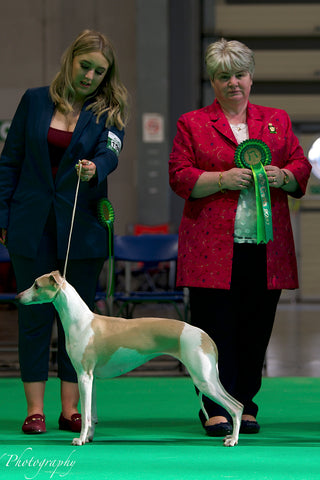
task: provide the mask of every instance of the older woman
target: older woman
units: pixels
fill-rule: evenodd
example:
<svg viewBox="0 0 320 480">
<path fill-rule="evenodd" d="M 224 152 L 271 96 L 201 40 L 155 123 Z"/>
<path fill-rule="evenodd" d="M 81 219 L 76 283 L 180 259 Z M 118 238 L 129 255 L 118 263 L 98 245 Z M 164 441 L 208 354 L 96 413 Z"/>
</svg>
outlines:
<svg viewBox="0 0 320 480">
<path fill-rule="evenodd" d="M 93 308 L 97 282 L 107 251 L 107 234 L 97 217 L 97 202 L 107 195 L 107 176 L 117 167 L 119 154 L 122 148 L 126 119 L 127 91 L 119 79 L 117 63 L 113 47 L 107 38 L 99 32 L 86 30 L 75 39 L 63 55 L 60 70 L 50 86 L 27 90 L 21 100 L 12 122 L 0 161 L 0 219 L 1 241 L 7 244 L 16 276 L 18 291 L 29 287 L 38 276 L 56 269 L 63 271 L 66 254 L 77 182 L 77 166 L 82 160 L 81 179 L 67 271 L 67 278 L 90 307 Z M 48 377 L 48 365 L 51 334 L 55 313 L 52 305 L 32 306 L 20 305 L 19 310 L 19 353 L 21 372 L 27 403 L 27 416 L 21 429 L 26 433 L 41 433 L 46 431 L 45 418 L 43 410 L 45 383 Z M 80 431 L 81 420 L 78 410 L 79 395 L 76 374 L 66 353 L 63 329 L 58 318 L 58 375 L 61 380 L 61 393 L 62 411 L 59 420 L 59 429 Z"/>
<path fill-rule="evenodd" d="M 254 72 L 254 54 L 248 47 L 240 42 L 222 39 L 208 46 L 205 59 L 208 74 L 216 97 L 212 105 L 182 115 L 178 122 L 169 164 L 170 185 L 175 192 L 186 200 L 179 231 L 179 252 L 177 282 L 179 286 L 188 286 L 190 291 L 191 322 L 211 334 L 218 347 L 220 378 L 227 391 L 244 404 L 241 433 L 258 433 L 260 426 L 257 421 L 258 406 L 253 400 L 260 388 L 265 354 L 270 337 L 281 290 L 298 288 L 296 259 L 288 205 L 288 194 L 298 198 L 304 194 L 311 168 L 293 131 L 289 117 L 285 111 L 251 104 L 249 98 Z M 235 164 L 235 154 L 240 143 L 251 139 L 257 140 L 270 151 L 272 162 L 264 167 L 266 180 L 270 188 L 272 223 L 272 238 L 261 239 L 257 226 L 256 184 L 251 166 Z M 223 436 L 231 431 L 230 419 L 225 409 L 205 398 L 204 404 L 210 418 L 206 420 L 200 411 L 200 418 L 208 436 Z"/>
</svg>

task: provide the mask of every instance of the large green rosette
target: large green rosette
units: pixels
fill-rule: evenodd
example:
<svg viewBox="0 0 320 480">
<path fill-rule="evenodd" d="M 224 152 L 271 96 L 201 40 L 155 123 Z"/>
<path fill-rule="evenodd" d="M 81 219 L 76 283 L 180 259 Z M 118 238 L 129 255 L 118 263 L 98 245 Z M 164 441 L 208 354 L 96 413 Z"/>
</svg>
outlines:
<svg viewBox="0 0 320 480">
<path fill-rule="evenodd" d="M 114 294 L 114 250 L 113 246 L 114 234 L 114 222 L 115 216 L 113 207 L 110 201 L 106 198 L 101 198 L 98 203 L 97 207 L 98 213 L 98 217 L 100 224 L 108 230 L 109 242 L 108 240 L 109 250 L 109 256 L 108 263 L 109 267 L 108 278 L 107 284 L 108 288 L 106 295 L 107 298 Z"/>
<path fill-rule="evenodd" d="M 270 164 L 272 159 L 270 149 L 263 141 L 255 139 L 250 139 L 244 141 L 238 145 L 235 154 L 235 163 L 240 168 L 251 168 L 253 175 L 256 196 L 257 218 L 257 242 L 258 244 L 262 243 L 267 244 L 270 240 L 273 241 L 272 217 L 270 195 L 269 184 L 267 176 L 265 171 L 264 166 Z"/>
</svg>

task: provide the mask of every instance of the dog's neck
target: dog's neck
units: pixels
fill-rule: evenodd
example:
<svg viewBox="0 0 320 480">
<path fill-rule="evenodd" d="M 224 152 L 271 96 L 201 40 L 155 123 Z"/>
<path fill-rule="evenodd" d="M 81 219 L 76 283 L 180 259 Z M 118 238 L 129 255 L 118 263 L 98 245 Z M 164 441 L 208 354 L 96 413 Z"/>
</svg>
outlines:
<svg viewBox="0 0 320 480">
<path fill-rule="evenodd" d="M 66 280 L 61 288 L 60 287 L 52 302 L 58 312 L 65 331 L 65 332 L 70 331 L 70 328 L 76 328 L 81 326 L 81 330 L 88 323 L 91 321 L 93 314 L 89 308 L 76 291 Z"/>
</svg>

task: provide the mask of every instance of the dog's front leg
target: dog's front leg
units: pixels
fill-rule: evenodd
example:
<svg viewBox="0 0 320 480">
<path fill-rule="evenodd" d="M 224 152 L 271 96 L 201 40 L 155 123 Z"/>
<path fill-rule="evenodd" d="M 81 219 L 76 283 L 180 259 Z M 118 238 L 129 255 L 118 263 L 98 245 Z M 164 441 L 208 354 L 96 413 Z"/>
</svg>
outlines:
<svg viewBox="0 0 320 480">
<path fill-rule="evenodd" d="M 96 380 L 94 377 L 93 379 L 92 394 L 91 415 L 91 425 L 89 428 L 88 434 L 88 438 L 89 442 L 92 442 L 94 437 L 95 425 L 96 425 L 98 421 L 97 414 L 96 393 Z"/>
<path fill-rule="evenodd" d="M 81 374 L 78 374 L 78 380 L 80 397 L 82 421 L 80 437 L 78 438 L 74 438 L 72 442 L 73 445 L 82 445 L 86 443 L 90 440 L 88 436 L 89 430 L 91 426 L 91 413 L 92 395 L 93 377 L 93 373 L 82 372 Z"/>
</svg>

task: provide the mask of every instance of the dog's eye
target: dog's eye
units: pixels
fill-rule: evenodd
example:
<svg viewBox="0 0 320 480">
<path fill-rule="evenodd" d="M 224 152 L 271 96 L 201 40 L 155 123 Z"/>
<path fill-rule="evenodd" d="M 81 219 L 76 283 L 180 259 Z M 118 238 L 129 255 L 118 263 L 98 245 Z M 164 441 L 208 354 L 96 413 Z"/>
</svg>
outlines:
<svg viewBox="0 0 320 480">
<path fill-rule="evenodd" d="M 39 287 L 37 283 L 35 283 L 34 286 L 35 289 L 37 290 Z"/>
</svg>

